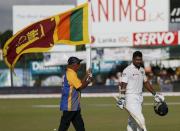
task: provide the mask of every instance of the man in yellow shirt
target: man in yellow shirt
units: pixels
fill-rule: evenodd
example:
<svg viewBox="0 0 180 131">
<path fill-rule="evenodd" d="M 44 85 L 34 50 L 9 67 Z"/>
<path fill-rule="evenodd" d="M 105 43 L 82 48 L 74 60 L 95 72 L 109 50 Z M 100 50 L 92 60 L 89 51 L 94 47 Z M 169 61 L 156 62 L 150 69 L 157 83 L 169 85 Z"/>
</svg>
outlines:
<svg viewBox="0 0 180 131">
<path fill-rule="evenodd" d="M 92 74 L 90 70 L 88 70 L 83 80 L 80 80 L 77 75 L 77 71 L 78 71 L 80 67 L 80 63 L 82 60 L 76 57 L 70 57 L 68 60 L 68 64 L 66 72 L 64 76 L 64 80 L 62 90 L 62 94 L 60 106 L 60 110 L 64 112 L 63 113 L 61 117 L 61 121 L 59 126 L 59 130 L 57 131 L 67 131 L 70 125 L 70 123 L 71 121 L 73 125 L 76 130 L 77 131 L 85 131 L 84 123 L 81 114 L 80 102 L 81 94 L 81 90 L 87 87 L 88 85 L 92 80 Z"/>
</svg>

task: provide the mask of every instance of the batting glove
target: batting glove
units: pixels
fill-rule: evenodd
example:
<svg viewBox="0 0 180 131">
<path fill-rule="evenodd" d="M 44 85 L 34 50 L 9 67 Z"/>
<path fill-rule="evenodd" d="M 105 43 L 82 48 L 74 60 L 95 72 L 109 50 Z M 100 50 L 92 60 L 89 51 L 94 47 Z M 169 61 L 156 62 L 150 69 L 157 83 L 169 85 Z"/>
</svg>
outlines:
<svg viewBox="0 0 180 131">
<path fill-rule="evenodd" d="M 126 98 L 122 97 L 118 99 L 116 104 L 118 108 L 119 107 L 120 109 L 124 109 L 125 105 L 125 99 Z"/>
<path fill-rule="evenodd" d="M 159 93 L 156 93 L 154 96 L 154 101 L 158 103 L 161 102 L 163 102 L 165 99 L 163 95 Z"/>
</svg>

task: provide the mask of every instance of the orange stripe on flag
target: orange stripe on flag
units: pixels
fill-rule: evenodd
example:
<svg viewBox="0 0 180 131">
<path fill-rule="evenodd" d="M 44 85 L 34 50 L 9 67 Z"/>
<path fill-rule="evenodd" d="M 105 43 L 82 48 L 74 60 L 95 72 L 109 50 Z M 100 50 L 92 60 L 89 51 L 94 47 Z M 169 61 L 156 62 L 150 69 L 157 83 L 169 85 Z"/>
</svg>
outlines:
<svg viewBox="0 0 180 131">
<path fill-rule="evenodd" d="M 68 12 L 59 16 L 60 17 L 60 21 L 57 27 L 57 29 L 58 39 L 61 40 L 61 39 L 68 40 L 70 39 L 70 18 L 71 12 Z"/>
</svg>

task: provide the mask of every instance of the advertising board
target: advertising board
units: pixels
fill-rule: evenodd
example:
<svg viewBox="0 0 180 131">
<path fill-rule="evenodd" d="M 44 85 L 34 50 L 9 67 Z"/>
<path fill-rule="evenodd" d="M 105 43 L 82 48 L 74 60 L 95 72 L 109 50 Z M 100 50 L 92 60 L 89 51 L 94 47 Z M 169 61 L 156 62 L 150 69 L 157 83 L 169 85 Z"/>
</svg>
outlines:
<svg viewBox="0 0 180 131">
<path fill-rule="evenodd" d="M 168 31 L 169 15 L 168 17 L 169 5 L 169 1 L 167 0 L 113 0 L 91 0 L 91 5 L 90 9 L 91 17 L 91 34 L 93 38 L 93 43 L 92 47 L 107 47 L 112 46 L 110 47 L 129 46 L 133 46 L 132 41 L 133 36 L 132 33 L 135 32 L 159 32 Z M 87 1 L 88 0 L 79 0 L 77 4 L 80 4 Z M 159 6 L 162 5 L 164 6 Z"/>
</svg>

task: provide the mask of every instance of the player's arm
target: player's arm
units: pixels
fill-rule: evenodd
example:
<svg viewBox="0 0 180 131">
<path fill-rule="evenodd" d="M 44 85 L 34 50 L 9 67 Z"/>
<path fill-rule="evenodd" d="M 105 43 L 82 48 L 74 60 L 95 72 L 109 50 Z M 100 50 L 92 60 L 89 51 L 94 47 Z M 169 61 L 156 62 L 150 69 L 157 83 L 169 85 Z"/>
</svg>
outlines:
<svg viewBox="0 0 180 131">
<path fill-rule="evenodd" d="M 121 90 L 120 91 L 121 95 L 125 95 L 126 91 L 127 83 L 123 82 L 121 82 Z"/>
<path fill-rule="evenodd" d="M 124 72 L 123 70 L 122 78 L 122 82 L 120 83 L 119 94 L 120 94 L 119 99 L 118 99 L 116 104 L 120 109 L 124 109 L 125 105 L 125 97 L 126 89 L 128 81 L 128 73 L 126 69 Z"/>
<path fill-rule="evenodd" d="M 77 89 L 75 90 L 80 90 L 86 88 L 88 84 L 92 81 L 92 75 L 88 70 L 86 74 L 86 75 L 82 81 L 80 80 L 75 72 L 68 72 L 67 74 L 67 78 L 70 84 L 75 88 Z"/>
<path fill-rule="evenodd" d="M 155 96 L 156 92 L 153 88 L 151 84 L 150 84 L 148 80 L 147 79 L 144 83 L 145 87 L 148 91 L 152 93 L 153 96 L 154 94 Z"/>
<path fill-rule="evenodd" d="M 148 80 L 144 82 L 145 88 L 150 92 L 151 92 L 154 97 L 154 100 L 157 102 L 161 102 L 165 100 L 163 99 L 165 99 L 163 95 L 159 93 L 156 93 L 156 92 L 152 86 L 149 82 Z"/>
<path fill-rule="evenodd" d="M 145 74 L 145 72 L 144 70 L 143 76 L 144 84 L 146 89 L 150 92 L 151 92 L 154 97 L 155 102 L 161 102 L 165 100 L 163 99 L 165 99 L 163 95 L 159 93 L 156 93 L 156 92 L 148 80 Z"/>
<path fill-rule="evenodd" d="M 143 79 L 144 85 L 147 90 L 153 94 L 151 95 L 155 95 L 156 93 L 156 92 L 153 87 L 148 80 L 144 70 L 143 71 Z"/>
<path fill-rule="evenodd" d="M 82 84 L 79 88 L 79 89 L 83 89 L 87 87 L 90 82 L 91 84 L 92 80 L 92 74 L 90 69 L 87 70 L 89 71 L 87 71 L 85 76 L 83 80 L 82 79 Z"/>
<path fill-rule="evenodd" d="M 128 83 L 122 82 L 120 84 L 121 86 L 119 90 L 119 98 L 117 99 L 117 103 L 116 104 L 120 109 L 124 109 L 125 105 L 125 95 L 127 84 Z"/>
<path fill-rule="evenodd" d="M 120 83 L 121 89 L 120 93 L 122 97 L 123 96 L 124 96 L 126 92 L 126 88 L 128 83 L 129 77 L 129 71 L 126 69 L 125 69 L 122 74 L 121 85 Z"/>
</svg>

